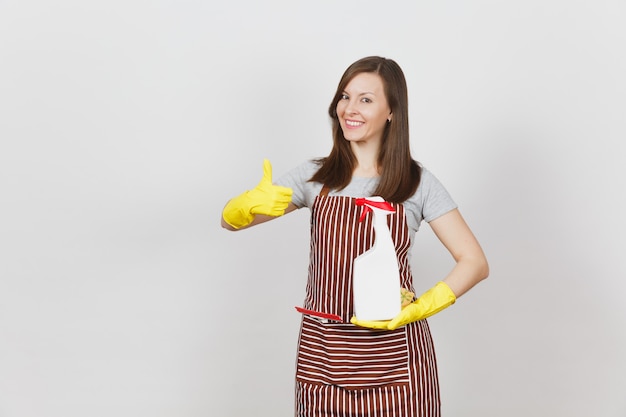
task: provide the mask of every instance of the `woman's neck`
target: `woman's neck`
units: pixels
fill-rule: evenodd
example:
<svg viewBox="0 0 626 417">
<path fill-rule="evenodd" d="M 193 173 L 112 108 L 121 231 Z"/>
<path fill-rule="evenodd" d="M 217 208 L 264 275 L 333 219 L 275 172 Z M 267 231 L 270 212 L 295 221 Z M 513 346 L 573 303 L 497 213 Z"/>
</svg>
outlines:
<svg viewBox="0 0 626 417">
<path fill-rule="evenodd" d="M 364 144 L 352 143 L 352 150 L 356 158 L 356 166 L 353 172 L 353 176 L 364 177 L 375 177 L 381 174 L 380 173 L 378 163 L 379 146 L 371 146 L 375 144 Z"/>
<path fill-rule="evenodd" d="M 370 178 L 376 177 L 380 174 L 377 167 L 375 166 L 368 167 L 364 167 L 359 165 L 355 168 L 353 172 L 353 176 L 359 177 Z"/>
</svg>

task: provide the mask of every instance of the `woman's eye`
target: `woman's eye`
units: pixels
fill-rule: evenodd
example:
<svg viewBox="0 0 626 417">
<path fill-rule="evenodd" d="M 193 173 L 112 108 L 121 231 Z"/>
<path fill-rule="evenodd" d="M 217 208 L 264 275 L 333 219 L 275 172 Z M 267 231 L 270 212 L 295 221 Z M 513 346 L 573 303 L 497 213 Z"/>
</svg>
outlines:
<svg viewBox="0 0 626 417">
<path fill-rule="evenodd" d="M 342 94 L 340 97 L 341 100 L 348 100 L 349 98 L 347 94 Z"/>
<path fill-rule="evenodd" d="M 364 97 L 363 99 L 362 97 L 362 102 L 367 103 L 371 103 L 372 101 L 372 100 L 366 97 Z"/>
</svg>

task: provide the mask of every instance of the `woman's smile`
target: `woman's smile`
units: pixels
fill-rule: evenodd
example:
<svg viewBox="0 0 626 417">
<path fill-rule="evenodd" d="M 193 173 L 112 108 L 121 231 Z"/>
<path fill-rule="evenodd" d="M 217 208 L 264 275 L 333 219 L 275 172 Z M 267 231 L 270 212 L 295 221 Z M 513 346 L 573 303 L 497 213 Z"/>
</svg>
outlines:
<svg viewBox="0 0 626 417">
<path fill-rule="evenodd" d="M 348 83 L 335 107 L 345 139 L 352 142 L 381 142 L 384 130 L 391 117 L 391 111 L 387 101 L 382 78 L 376 73 L 363 72 L 357 75 Z"/>
</svg>

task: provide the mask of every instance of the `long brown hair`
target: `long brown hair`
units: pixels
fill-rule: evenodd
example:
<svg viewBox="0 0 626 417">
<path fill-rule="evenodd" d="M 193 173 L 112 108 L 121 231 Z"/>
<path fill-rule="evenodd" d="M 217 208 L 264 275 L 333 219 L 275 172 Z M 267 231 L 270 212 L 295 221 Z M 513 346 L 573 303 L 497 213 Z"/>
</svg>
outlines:
<svg viewBox="0 0 626 417">
<path fill-rule="evenodd" d="M 412 159 L 410 152 L 408 114 L 408 97 L 406 81 L 403 72 L 397 63 L 393 60 L 377 56 L 369 56 L 356 61 L 346 69 L 339 83 L 334 97 L 328 109 L 332 121 L 333 147 L 329 155 L 318 160 L 320 167 L 310 180 L 324 184 L 329 188 L 341 190 L 350 183 L 356 164 L 356 160 L 349 143 L 344 137 L 336 110 L 337 105 L 348 83 L 359 73 L 375 73 L 381 77 L 386 97 L 393 116 L 392 121 L 386 125 L 383 134 L 381 149 L 378 156 L 378 164 L 381 170 L 379 183 L 374 195 L 378 195 L 391 202 L 401 203 L 414 194 L 420 182 L 421 170 L 417 162 Z"/>
</svg>

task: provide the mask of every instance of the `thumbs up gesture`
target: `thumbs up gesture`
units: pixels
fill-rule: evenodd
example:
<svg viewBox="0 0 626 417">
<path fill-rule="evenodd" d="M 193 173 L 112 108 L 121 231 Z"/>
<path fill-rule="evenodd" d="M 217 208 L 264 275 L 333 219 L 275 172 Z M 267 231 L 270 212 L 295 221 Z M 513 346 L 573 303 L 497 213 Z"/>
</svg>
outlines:
<svg viewBox="0 0 626 417">
<path fill-rule="evenodd" d="M 285 210 L 290 202 L 293 192 L 291 188 L 274 185 L 272 182 L 272 168 L 269 160 L 265 159 L 263 166 L 263 177 L 256 187 L 230 200 L 225 207 L 222 214 L 224 221 L 234 228 L 238 229 L 248 225 L 254 220 L 256 214 L 275 216 L 280 216 L 284 214 Z"/>
</svg>

